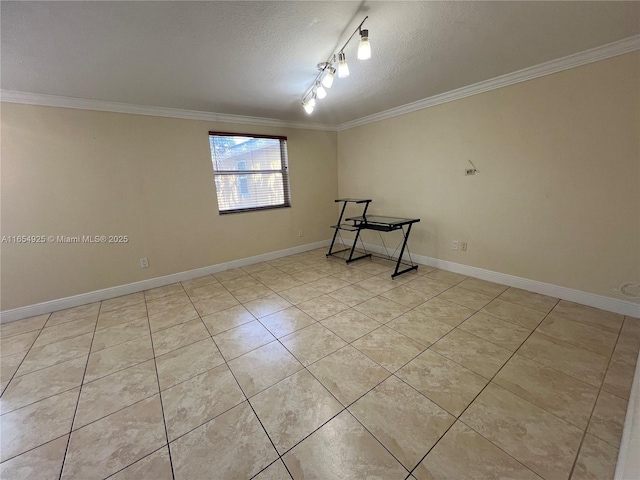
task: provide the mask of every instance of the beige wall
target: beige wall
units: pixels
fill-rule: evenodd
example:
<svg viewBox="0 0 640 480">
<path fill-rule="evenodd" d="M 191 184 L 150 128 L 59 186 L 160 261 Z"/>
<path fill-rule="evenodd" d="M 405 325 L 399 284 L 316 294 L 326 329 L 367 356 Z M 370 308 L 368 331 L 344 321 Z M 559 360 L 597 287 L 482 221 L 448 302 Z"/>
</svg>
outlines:
<svg viewBox="0 0 640 480">
<path fill-rule="evenodd" d="M 336 133 L 319 131 L 217 123 L 3 103 L 1 113 L 1 235 L 129 235 L 129 243 L 119 245 L 89 244 L 2 245 L 1 309 L 5 310 L 293 247 L 326 239 L 335 215 L 333 200 L 337 194 Z M 292 208 L 219 216 L 218 211 L 208 141 L 208 130 L 288 136 Z M 138 262 L 140 257 L 148 257 L 151 267 L 142 270 Z M 305 237 L 296 236 L 301 227 Z"/>
<path fill-rule="evenodd" d="M 338 172 L 340 196 L 373 197 L 370 212 L 421 218 L 409 242 L 414 253 L 616 298 L 625 298 L 612 290 L 626 280 L 640 282 L 640 53 L 636 52 L 338 133 Z M 455 252 L 450 249 L 452 240 L 468 241 L 468 252 Z M 480 171 L 474 176 L 464 176 L 464 172 L 470 159 Z"/>
</svg>

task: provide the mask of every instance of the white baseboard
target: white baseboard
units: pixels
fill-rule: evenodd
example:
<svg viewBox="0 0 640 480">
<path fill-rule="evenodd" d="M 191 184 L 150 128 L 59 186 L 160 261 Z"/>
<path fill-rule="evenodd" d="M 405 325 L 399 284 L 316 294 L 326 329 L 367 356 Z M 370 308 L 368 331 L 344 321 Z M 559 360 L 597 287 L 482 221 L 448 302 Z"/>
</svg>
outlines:
<svg viewBox="0 0 640 480">
<path fill-rule="evenodd" d="M 541 294 L 628 316 L 640 317 L 640 304 L 595 294 L 511 275 L 462 264 L 430 257 L 415 254 L 411 254 L 412 259 L 418 263 L 492 282 Z M 364 243 L 365 248 L 373 253 L 385 254 L 384 248 L 378 245 Z M 350 239 L 344 239 L 345 244 L 351 245 Z M 403 259 L 408 260 L 406 252 Z"/>
<path fill-rule="evenodd" d="M 0 312 L 0 323 L 5 323 L 82 305 L 117 297 L 208 275 L 231 269 L 271 260 L 328 246 L 331 241 L 322 241 L 259 255 L 164 276 L 77 295 Z"/>
</svg>

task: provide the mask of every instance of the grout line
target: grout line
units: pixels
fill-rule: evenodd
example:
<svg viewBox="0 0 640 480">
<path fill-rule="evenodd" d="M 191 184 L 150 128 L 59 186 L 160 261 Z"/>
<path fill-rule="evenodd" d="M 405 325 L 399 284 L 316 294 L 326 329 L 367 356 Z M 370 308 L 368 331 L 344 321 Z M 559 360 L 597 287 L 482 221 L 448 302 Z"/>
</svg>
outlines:
<svg viewBox="0 0 640 480">
<path fill-rule="evenodd" d="M 68 453 L 71 439 L 73 432 L 73 428 L 79 405 L 82 389 L 84 383 L 84 379 L 88 366 L 89 358 L 95 337 L 97 329 L 97 325 L 101 307 L 101 302 L 98 311 L 98 316 L 96 316 L 92 339 L 90 345 L 81 382 L 79 388 L 78 395 L 68 434 L 67 444 L 66 445 L 58 478 L 60 480 L 62 476 L 66 462 L 66 458 Z"/>
</svg>

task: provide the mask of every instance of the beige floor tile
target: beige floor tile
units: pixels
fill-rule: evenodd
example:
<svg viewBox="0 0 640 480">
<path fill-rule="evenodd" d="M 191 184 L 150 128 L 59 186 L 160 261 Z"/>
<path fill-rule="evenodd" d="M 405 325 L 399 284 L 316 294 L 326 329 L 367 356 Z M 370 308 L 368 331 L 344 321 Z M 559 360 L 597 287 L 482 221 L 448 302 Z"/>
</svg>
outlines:
<svg viewBox="0 0 640 480">
<path fill-rule="evenodd" d="M 268 280 L 272 280 L 283 276 L 289 273 L 282 270 L 274 268 L 271 269 L 265 270 L 258 272 L 253 273 L 251 276 L 261 282 Z"/>
<path fill-rule="evenodd" d="M 77 320 L 89 317 L 96 319 L 100 308 L 100 302 L 97 302 L 89 304 L 83 305 L 59 311 L 53 312 L 50 316 L 45 326 L 48 327 L 59 325 L 70 321 Z"/>
<path fill-rule="evenodd" d="M 617 334 L 606 331 L 596 327 L 592 327 L 557 316 L 552 313 L 545 318 L 536 331 L 545 335 L 553 337 L 565 342 L 591 351 L 607 357 L 611 356 L 617 340 Z"/>
<path fill-rule="evenodd" d="M 287 335 L 312 324 L 316 321 L 305 313 L 296 307 L 290 307 L 288 308 L 264 317 L 260 318 L 260 323 L 263 325 L 277 338 Z"/>
<path fill-rule="evenodd" d="M 0 416 L 0 446 L 0 461 L 2 462 L 69 433 L 78 397 L 79 388 L 76 388 Z"/>
<path fill-rule="evenodd" d="M 164 390 L 183 381 L 205 372 L 224 363 L 224 360 L 218 349 L 211 338 L 205 338 L 205 339 L 177 349 L 163 355 L 156 357 L 156 366 L 161 390 Z"/>
<path fill-rule="evenodd" d="M 144 292 L 146 301 L 148 301 L 184 292 L 183 286 L 179 283 L 174 283 L 176 284 L 172 284 L 148 290 Z"/>
<path fill-rule="evenodd" d="M 244 396 L 227 365 L 221 365 L 201 374 L 191 378 L 162 392 L 162 400 L 169 441 L 171 441 L 237 405 L 245 400 Z"/>
<path fill-rule="evenodd" d="M 434 297 L 444 292 L 452 287 L 452 285 L 430 278 L 427 276 L 418 276 L 412 279 L 402 278 L 408 275 L 403 273 L 402 277 L 398 277 L 392 281 L 397 282 L 399 279 L 406 286 L 421 292 L 431 297 Z"/>
<path fill-rule="evenodd" d="M 15 480 L 28 480 L 32 479 L 45 480 L 58 480 L 60 474 L 67 445 L 68 435 L 65 435 L 16 457 L 8 461 L 0 464 L 0 478 Z"/>
<path fill-rule="evenodd" d="M 41 315 L 24 319 L 1 324 L 0 327 L 0 337 L 5 338 L 16 335 L 34 331 L 42 329 L 51 314 L 44 314 Z"/>
<path fill-rule="evenodd" d="M 394 372 L 421 353 L 426 347 L 418 343 L 388 327 L 383 326 L 364 336 L 352 343 L 353 346 L 390 372 Z"/>
<path fill-rule="evenodd" d="M 427 350 L 398 371 L 396 375 L 425 395 L 437 404 L 455 416 L 459 416 L 485 386 L 488 382 L 484 378 L 448 359 L 430 350 Z"/>
<path fill-rule="evenodd" d="M 82 383 L 87 357 L 79 357 L 26 375 L 12 378 L 13 379 L 0 399 L 0 411 L 3 415 L 19 408 L 58 394 L 78 386 Z"/>
<path fill-rule="evenodd" d="M 173 480 L 173 477 L 169 453 L 167 446 L 163 446 L 162 448 L 141 459 L 109 478 L 111 480 L 133 480 L 137 479 L 162 480 Z"/>
<path fill-rule="evenodd" d="M 619 448 L 626 412 L 628 401 L 601 390 L 587 430 L 588 432 L 615 447 Z"/>
<path fill-rule="evenodd" d="M 599 439 L 587 433 L 584 439 L 570 480 L 612 480 L 614 477 L 618 454 L 618 449 Z"/>
<path fill-rule="evenodd" d="M 415 308 L 415 311 L 423 313 L 427 316 L 439 321 L 450 325 L 454 327 L 457 326 L 469 317 L 475 313 L 475 310 L 436 297 Z"/>
<path fill-rule="evenodd" d="M 142 318 L 133 321 L 96 331 L 93 340 L 91 351 L 94 352 L 114 346 L 141 337 L 146 337 L 149 333 L 149 324 L 147 318 Z"/>
<path fill-rule="evenodd" d="M 353 309 L 348 309 L 331 316 L 321 321 L 322 325 L 328 328 L 347 342 L 352 342 L 366 334 L 380 327 L 380 323 L 372 319 L 366 315 Z"/>
<path fill-rule="evenodd" d="M 343 405 L 347 406 L 388 377 L 390 373 L 350 345 L 343 348 L 327 356 L 307 368 Z"/>
<path fill-rule="evenodd" d="M 241 305 L 235 305 L 233 307 L 218 311 L 209 315 L 203 316 L 202 320 L 211 335 L 216 335 L 225 331 L 255 320 L 255 317 Z"/>
<path fill-rule="evenodd" d="M 168 310 L 183 306 L 190 305 L 192 301 L 185 291 L 182 292 L 158 298 L 151 300 L 147 300 L 146 304 L 149 315 L 157 314 Z M 201 288 L 207 288 L 206 286 Z"/>
<path fill-rule="evenodd" d="M 110 374 L 153 358 L 153 351 L 150 334 L 148 334 L 130 341 L 120 344 L 116 346 L 95 352 L 90 354 L 85 375 L 84 381 L 89 382 Z"/>
<path fill-rule="evenodd" d="M 640 318 L 626 316 L 621 331 L 620 335 L 624 338 L 633 338 L 639 342 L 640 342 Z"/>
<path fill-rule="evenodd" d="M 263 271 L 270 270 L 274 269 L 275 267 L 266 262 L 261 262 L 242 267 L 242 270 L 251 275 L 251 274 Z"/>
<path fill-rule="evenodd" d="M 555 315 L 561 316 L 570 320 L 606 330 L 615 333 L 619 333 L 625 317 L 622 315 L 563 300 L 560 300 L 551 313 Z"/>
<path fill-rule="evenodd" d="M 557 370 L 577 379 L 596 387 L 601 385 L 608 363 L 608 358 L 549 336 L 534 332 L 520 348 L 518 354 Z"/>
<path fill-rule="evenodd" d="M 413 308 L 423 303 L 431 298 L 431 296 L 406 286 L 401 285 L 397 287 L 381 294 L 381 296 L 409 308 Z"/>
<path fill-rule="evenodd" d="M 134 293 L 102 301 L 100 308 L 100 314 L 110 311 L 132 306 L 138 304 L 145 302 L 145 296 L 143 291 Z"/>
<path fill-rule="evenodd" d="M 249 275 L 238 277 L 221 282 L 222 286 L 231 292 L 233 292 L 250 287 L 254 286 L 259 285 L 259 281 Z"/>
<path fill-rule="evenodd" d="M 292 375 L 254 396 L 250 401 L 259 419 L 279 452 L 284 453 L 343 409 L 342 405 L 305 369 Z"/>
<path fill-rule="evenodd" d="M 290 275 L 284 275 L 284 276 L 272 279 L 263 280 L 262 284 L 277 293 L 304 284 Z M 312 283 L 308 284 L 315 288 L 319 288 Z M 317 281 L 324 280 L 321 279 Z"/>
<path fill-rule="evenodd" d="M 193 303 L 200 316 L 208 315 L 223 310 L 230 308 L 239 304 L 238 300 L 230 293 L 222 293 L 213 297 L 194 302 Z"/>
<path fill-rule="evenodd" d="M 499 479 L 522 480 L 541 480 L 541 478 L 526 467 L 458 420 L 412 473 L 417 480 L 482 480 Z"/>
<path fill-rule="evenodd" d="M 244 305 L 257 319 L 285 309 L 293 305 L 292 304 L 275 293 L 246 303 Z"/>
<path fill-rule="evenodd" d="M 253 321 L 216 335 L 213 337 L 216 344 L 223 356 L 227 361 L 240 356 L 250 351 L 274 341 L 275 337 L 258 321 Z"/>
<path fill-rule="evenodd" d="M 152 333 L 152 339 L 155 356 L 160 356 L 177 349 L 202 340 L 210 336 L 209 332 L 200 319 L 195 319 L 173 327 Z"/>
<path fill-rule="evenodd" d="M 390 290 L 397 287 L 399 285 L 397 283 L 387 277 L 378 276 L 374 276 L 362 281 L 355 284 L 357 286 L 365 289 L 377 295 L 381 294 Z"/>
<path fill-rule="evenodd" d="M 456 285 L 468 278 L 467 276 L 444 270 L 438 269 L 437 268 L 425 274 L 426 277 L 445 283 L 452 285 Z"/>
<path fill-rule="evenodd" d="M 455 286 L 438 295 L 440 299 L 446 300 L 475 310 L 479 310 L 493 300 L 493 297 L 470 290 Z"/>
<path fill-rule="evenodd" d="M 555 415 L 585 431 L 598 394 L 598 389 L 555 370 L 516 354 L 507 363 L 496 376 L 493 381 L 502 387 Z"/>
<path fill-rule="evenodd" d="M 230 361 L 228 365 L 247 397 L 251 397 L 303 368 L 298 360 L 278 342 L 272 342 L 263 346 Z"/>
<path fill-rule="evenodd" d="M 97 315 L 96 318 L 91 317 L 78 320 L 73 320 L 57 326 L 46 327 L 42 330 L 33 344 L 33 347 L 39 347 L 71 338 L 88 333 L 94 333 L 97 320 Z M 16 339 L 25 335 L 37 334 L 37 332 L 30 333 L 8 338 L 7 340 Z M 4 356 L 7 352 L 3 345 L 2 351 Z"/>
<path fill-rule="evenodd" d="M 257 480 L 290 480 L 291 478 L 289 474 L 281 460 L 277 460 L 267 468 L 258 474 L 254 479 Z"/>
<path fill-rule="evenodd" d="M 310 364 L 341 348 L 346 344 L 343 340 L 321 324 L 316 323 L 281 338 L 280 341 L 305 367 Z"/>
<path fill-rule="evenodd" d="M 264 285 L 259 283 L 255 285 L 237 290 L 232 292 L 233 295 L 239 302 L 244 304 L 249 302 L 255 300 L 273 295 L 275 291 L 273 291 Z"/>
<path fill-rule="evenodd" d="M 499 296 L 500 299 L 546 313 L 550 312 L 557 303 L 559 299 L 511 287 Z"/>
<path fill-rule="evenodd" d="M 323 295 L 323 292 L 307 284 L 302 284 L 304 285 L 297 286 L 290 289 L 279 292 L 280 296 L 294 305 L 316 298 Z"/>
<path fill-rule="evenodd" d="M 502 366 L 509 358 L 513 352 L 475 336 L 458 329 L 455 329 L 431 346 L 430 348 L 465 367 L 486 378 L 491 378 Z"/>
<path fill-rule="evenodd" d="M 480 312 L 478 312 L 457 327 L 462 330 L 507 349 L 513 351 L 518 349 L 531 333 L 529 330 Z"/>
<path fill-rule="evenodd" d="M 374 276 L 364 271 L 354 269 L 349 267 L 349 269 L 337 274 L 333 274 L 334 277 L 347 283 L 352 284 L 360 282 Z"/>
<path fill-rule="evenodd" d="M 311 268 L 305 270 L 293 273 L 292 276 L 296 279 L 304 283 L 309 283 L 324 277 L 328 276 L 328 274 L 324 272 Z"/>
<path fill-rule="evenodd" d="M 392 376 L 361 398 L 348 409 L 408 470 L 412 470 L 454 422 L 455 418 L 404 382 Z"/>
<path fill-rule="evenodd" d="M 355 306 L 354 309 L 364 314 L 381 323 L 385 323 L 390 321 L 408 311 L 409 308 L 383 297 L 378 296 L 373 298 Z"/>
<path fill-rule="evenodd" d="M 21 364 L 25 358 L 26 351 L 12 355 L 9 355 L 1 358 L 3 359 L 0 362 L 0 381 L 7 381 L 11 379 L 17 371 Z"/>
<path fill-rule="evenodd" d="M 494 297 L 498 296 L 505 291 L 508 287 L 500 284 L 486 281 L 475 278 L 467 278 L 467 279 L 459 283 L 458 286 L 466 289 L 471 290 L 488 295 Z"/>
<path fill-rule="evenodd" d="M 395 330 L 425 346 L 429 346 L 437 341 L 453 329 L 451 325 L 439 321 L 427 316 L 426 314 L 418 310 L 412 310 L 386 324 L 387 326 Z"/>
<path fill-rule="evenodd" d="M 158 331 L 167 328 L 177 325 L 199 318 L 199 316 L 192 304 L 188 304 L 179 307 L 167 310 L 157 314 L 149 315 L 149 323 L 152 332 Z"/>
<path fill-rule="evenodd" d="M 568 477 L 581 442 L 583 431 L 500 387 L 491 382 L 459 419 L 539 475 L 547 480 L 564 479 Z"/>
<path fill-rule="evenodd" d="M 632 338 L 620 336 L 617 343 L 606 374 L 603 385 L 603 389 L 608 392 L 625 399 L 629 398 L 633 381 L 638 355 L 639 342 Z"/>
<path fill-rule="evenodd" d="M 384 265 L 374 262 L 373 259 L 364 259 L 360 262 L 353 263 L 353 267 L 370 274 L 375 275 L 387 274 L 390 275 L 394 271 L 391 265 Z"/>
<path fill-rule="evenodd" d="M 0 337 L 0 357 L 12 356 L 23 352 L 26 353 L 34 343 L 40 332 L 38 330 L 5 337 Z"/>
<path fill-rule="evenodd" d="M 482 308 L 481 312 L 500 319 L 529 330 L 534 330 L 542 321 L 546 315 L 546 313 L 497 298 Z"/>
<path fill-rule="evenodd" d="M 348 306 L 341 302 L 332 298 L 327 295 L 324 295 L 302 303 L 296 306 L 313 318 L 319 321 L 349 308 Z"/>
<path fill-rule="evenodd" d="M 370 291 L 355 285 L 349 285 L 327 294 L 332 298 L 341 302 L 350 307 L 360 304 L 376 295 Z"/>
<path fill-rule="evenodd" d="M 79 357 L 83 357 L 89 354 L 93 333 L 92 332 L 55 343 L 49 344 L 42 347 L 32 348 L 25 357 L 17 373 L 19 376 Z M 4 368 L 5 358 L 3 358 L 2 363 Z"/>
<path fill-rule="evenodd" d="M 146 305 L 143 300 L 143 303 L 139 303 L 124 307 L 103 312 L 101 311 L 98 317 L 98 320 L 96 328 L 98 330 L 130 322 L 137 319 L 143 318 L 147 319 L 147 312 Z"/>
<path fill-rule="evenodd" d="M 218 283 L 218 280 L 212 275 L 205 275 L 207 276 L 200 277 L 193 279 L 181 282 L 182 285 L 185 291 L 189 292 L 190 291 L 201 287 L 207 285 L 211 284 Z"/>
<path fill-rule="evenodd" d="M 175 477 L 176 480 L 189 480 L 211 478 L 211 473 L 215 472 L 216 477 L 222 479 L 249 479 L 279 457 L 247 402 L 243 403 L 226 412 L 200 427 L 171 443 L 170 447 Z"/>
<path fill-rule="evenodd" d="M 368 432 L 364 428 L 361 424 L 345 411 L 308 437 L 283 457 L 284 462 L 295 480 L 356 479 L 367 479 L 404 480 L 408 473 L 396 459 Z"/>
<path fill-rule="evenodd" d="M 115 473 L 161 447 L 166 441 L 159 394 L 110 415 L 73 432 L 70 440 L 61 479 L 78 479 L 103 478 Z"/>
<path fill-rule="evenodd" d="M 73 427 L 74 431 L 92 422 L 158 393 L 158 384 L 154 360 L 150 360 L 101 378 L 93 382 L 85 383 L 82 388 Z"/>
<path fill-rule="evenodd" d="M 240 276 L 244 276 L 249 275 L 241 268 L 235 268 L 233 269 L 227 270 L 213 274 L 214 277 L 219 281 L 225 281 L 240 277 Z"/>
<path fill-rule="evenodd" d="M 187 293 L 192 302 L 197 302 L 211 298 L 216 297 L 223 293 L 229 293 L 225 287 L 220 283 L 216 282 L 190 289 Z M 245 278 L 251 278 L 249 277 L 240 277 L 240 279 Z"/>
</svg>

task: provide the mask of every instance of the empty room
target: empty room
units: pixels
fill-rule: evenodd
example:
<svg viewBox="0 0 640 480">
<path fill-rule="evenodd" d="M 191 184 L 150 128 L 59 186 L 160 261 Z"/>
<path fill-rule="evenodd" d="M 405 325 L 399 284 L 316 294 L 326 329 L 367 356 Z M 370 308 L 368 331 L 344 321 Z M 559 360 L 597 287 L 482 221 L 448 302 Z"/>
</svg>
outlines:
<svg viewBox="0 0 640 480">
<path fill-rule="evenodd" d="M 165 480 L 425 480 L 429 479 L 636 480 L 640 478 L 640 116 L 640 1 L 15 1 L 0 2 L 0 479 Z"/>
</svg>

